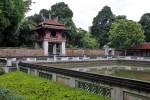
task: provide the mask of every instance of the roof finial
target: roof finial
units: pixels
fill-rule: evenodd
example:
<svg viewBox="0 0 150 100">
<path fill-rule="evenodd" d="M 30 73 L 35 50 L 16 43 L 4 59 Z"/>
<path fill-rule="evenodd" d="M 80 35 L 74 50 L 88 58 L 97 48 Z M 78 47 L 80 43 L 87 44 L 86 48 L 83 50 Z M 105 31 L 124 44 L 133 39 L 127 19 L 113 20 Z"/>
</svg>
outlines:
<svg viewBox="0 0 150 100">
<path fill-rule="evenodd" d="M 66 22 L 62 23 L 65 25 L 68 23 Z"/>
<path fill-rule="evenodd" d="M 51 21 L 51 14 L 49 14 L 49 18 Z"/>
<path fill-rule="evenodd" d="M 57 18 L 56 16 L 54 20 L 57 21 L 58 21 L 58 15 Z"/>
<path fill-rule="evenodd" d="M 43 16 L 43 13 L 41 13 L 41 16 L 44 21 L 45 21 L 46 18 Z"/>
</svg>

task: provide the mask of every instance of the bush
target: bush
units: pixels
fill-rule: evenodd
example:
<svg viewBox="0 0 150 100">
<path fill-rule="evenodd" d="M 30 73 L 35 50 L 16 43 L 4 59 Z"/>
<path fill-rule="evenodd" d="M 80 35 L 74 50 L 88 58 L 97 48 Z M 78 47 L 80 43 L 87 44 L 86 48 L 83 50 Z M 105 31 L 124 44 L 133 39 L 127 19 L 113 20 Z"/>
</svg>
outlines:
<svg viewBox="0 0 150 100">
<path fill-rule="evenodd" d="M 0 75 L 1 75 L 5 74 L 4 70 L 2 70 L 4 69 L 0 67 Z"/>
<path fill-rule="evenodd" d="M 16 94 L 15 93 L 15 92 L 4 88 L 0 86 L 0 100 L 24 100 L 23 97 L 19 96 Z"/>
<path fill-rule="evenodd" d="M 94 94 L 86 92 L 76 88 L 72 88 L 68 86 L 64 85 L 51 81 L 47 79 L 42 78 L 30 75 L 19 71 L 15 71 L 8 74 L 2 75 L 0 77 L 0 83 L 4 86 L 11 89 L 16 91 L 17 93 L 18 94 L 23 96 L 27 99 L 32 100 L 109 100 L 108 98 L 104 98 L 104 97 Z"/>
</svg>

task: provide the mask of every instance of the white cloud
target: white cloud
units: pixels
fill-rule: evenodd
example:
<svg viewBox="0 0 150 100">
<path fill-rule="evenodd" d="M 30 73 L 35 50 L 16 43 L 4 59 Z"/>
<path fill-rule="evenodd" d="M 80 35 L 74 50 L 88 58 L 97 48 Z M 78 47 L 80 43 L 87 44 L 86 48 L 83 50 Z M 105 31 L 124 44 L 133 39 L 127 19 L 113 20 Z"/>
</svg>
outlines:
<svg viewBox="0 0 150 100">
<path fill-rule="evenodd" d="M 51 5 L 53 5 L 59 2 L 64 2 L 69 5 L 69 8 L 73 11 L 74 15 L 73 19 L 78 28 L 79 27 L 80 27 L 84 29 L 88 30 L 88 27 L 92 25 L 93 18 L 96 16 L 97 16 L 98 12 L 106 5 L 110 6 L 112 11 L 115 15 L 126 15 L 128 19 L 135 20 L 135 21 L 139 21 L 141 16 L 145 13 L 150 12 L 150 5 L 149 7 L 150 1 L 148 0 L 85 0 L 87 1 L 83 0 L 32 0 L 33 2 L 37 2 L 36 3 L 32 5 L 31 9 L 33 10 L 26 15 L 31 15 L 35 13 L 39 13 L 40 10 L 44 8 L 45 9 L 50 9 Z"/>
</svg>

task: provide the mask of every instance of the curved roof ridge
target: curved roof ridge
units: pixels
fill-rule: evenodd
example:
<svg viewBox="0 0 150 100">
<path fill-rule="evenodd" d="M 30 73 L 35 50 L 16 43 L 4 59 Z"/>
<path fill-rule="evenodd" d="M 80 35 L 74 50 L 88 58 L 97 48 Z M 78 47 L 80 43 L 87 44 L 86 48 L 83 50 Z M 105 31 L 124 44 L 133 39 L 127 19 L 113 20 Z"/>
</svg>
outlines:
<svg viewBox="0 0 150 100">
<path fill-rule="evenodd" d="M 43 24 L 53 25 L 60 26 L 65 26 L 63 24 L 57 21 L 48 19 L 45 19 L 43 22 Z"/>
</svg>

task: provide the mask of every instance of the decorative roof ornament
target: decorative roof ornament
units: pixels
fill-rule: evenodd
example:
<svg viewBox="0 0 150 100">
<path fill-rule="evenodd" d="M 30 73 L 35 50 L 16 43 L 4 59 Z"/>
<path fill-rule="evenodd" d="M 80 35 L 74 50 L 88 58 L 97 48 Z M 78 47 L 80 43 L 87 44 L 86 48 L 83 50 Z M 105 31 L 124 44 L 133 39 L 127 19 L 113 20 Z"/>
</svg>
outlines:
<svg viewBox="0 0 150 100">
<path fill-rule="evenodd" d="M 44 21 L 45 21 L 46 18 L 44 16 L 42 12 L 41 15 L 41 16 Z"/>
<path fill-rule="evenodd" d="M 49 14 L 49 20 L 51 20 L 51 14 Z"/>
<path fill-rule="evenodd" d="M 53 19 L 56 21 L 58 21 L 58 16 Z"/>
<path fill-rule="evenodd" d="M 68 23 L 66 22 L 62 23 L 65 25 Z"/>
</svg>

